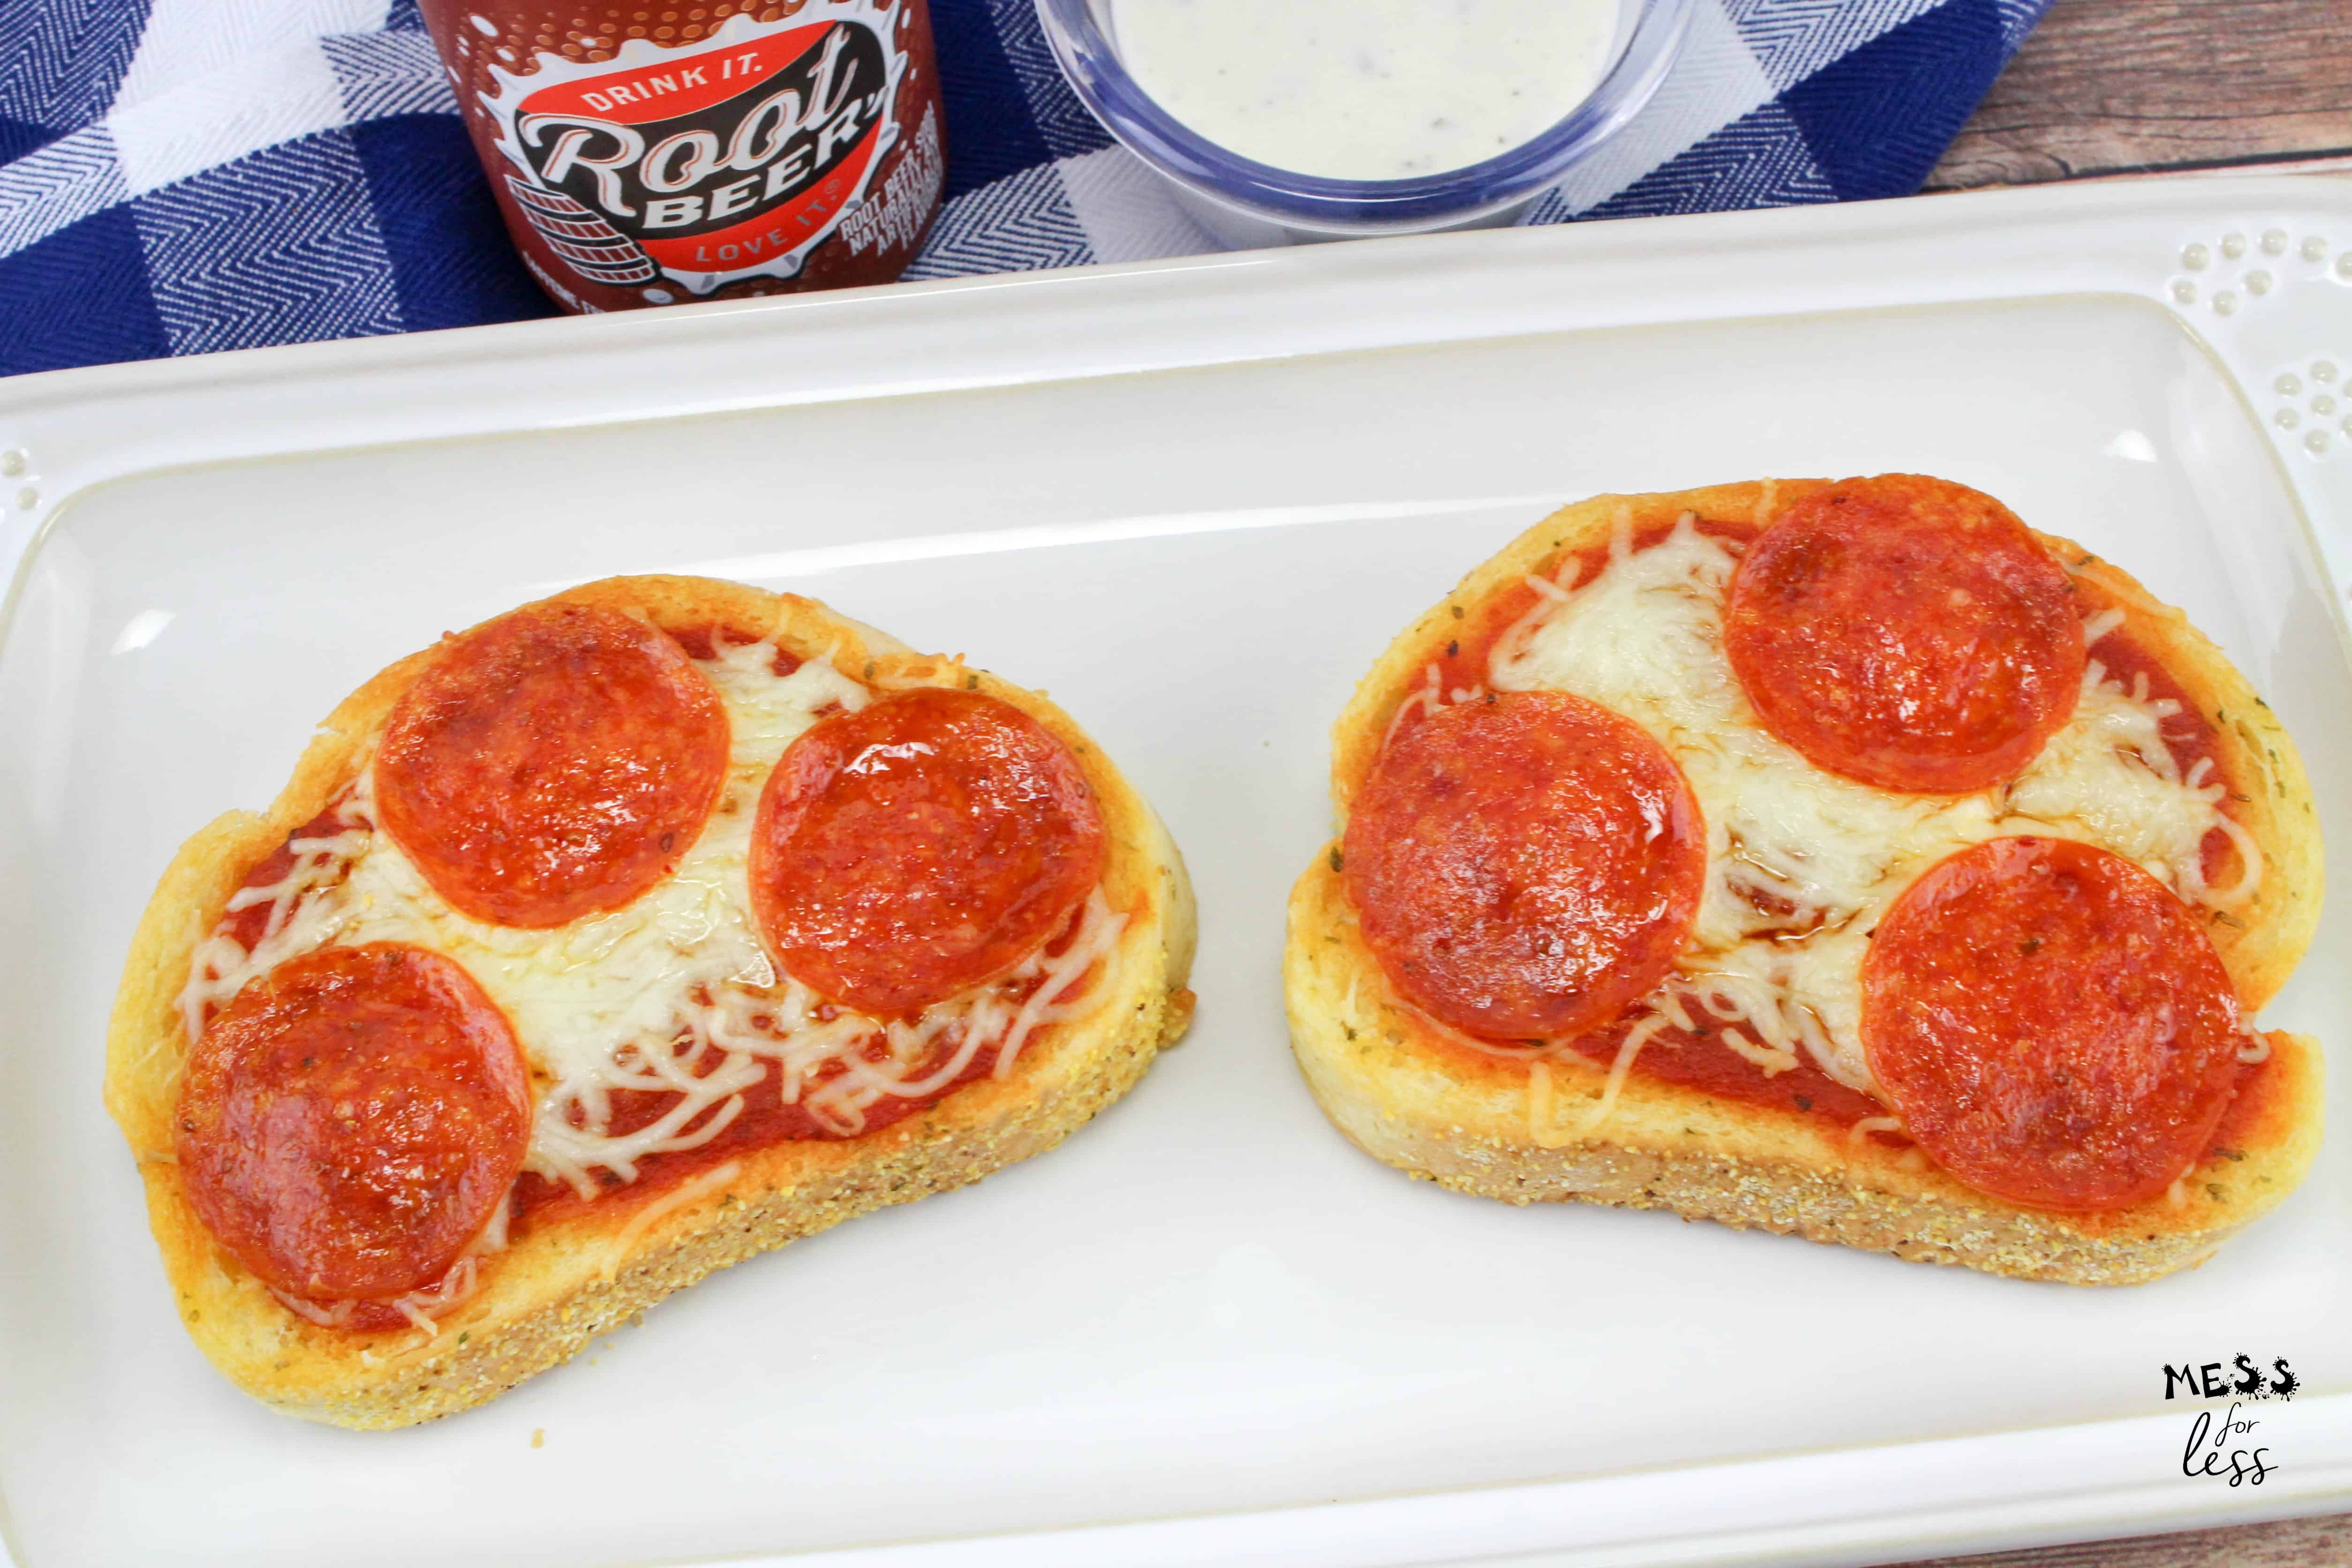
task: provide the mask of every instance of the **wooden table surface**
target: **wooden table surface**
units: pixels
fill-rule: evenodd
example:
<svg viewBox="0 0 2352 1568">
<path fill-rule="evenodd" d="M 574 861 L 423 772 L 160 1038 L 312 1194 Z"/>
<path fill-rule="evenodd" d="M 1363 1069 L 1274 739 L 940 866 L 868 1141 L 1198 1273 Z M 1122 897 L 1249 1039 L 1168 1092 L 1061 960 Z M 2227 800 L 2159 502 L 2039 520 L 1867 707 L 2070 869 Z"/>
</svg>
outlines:
<svg viewBox="0 0 2352 1568">
<path fill-rule="evenodd" d="M 2057 0 L 1927 181 L 1930 191 L 2182 172 L 2352 172 L 2352 0 Z M 1958 1559 L 1938 1559 L 1933 1568 L 2352 1568 L 2352 1514 Z"/>
<path fill-rule="evenodd" d="M 1929 190 L 2181 171 L 2352 172 L 2352 0 L 2056 0 L 1927 181 Z"/>
</svg>

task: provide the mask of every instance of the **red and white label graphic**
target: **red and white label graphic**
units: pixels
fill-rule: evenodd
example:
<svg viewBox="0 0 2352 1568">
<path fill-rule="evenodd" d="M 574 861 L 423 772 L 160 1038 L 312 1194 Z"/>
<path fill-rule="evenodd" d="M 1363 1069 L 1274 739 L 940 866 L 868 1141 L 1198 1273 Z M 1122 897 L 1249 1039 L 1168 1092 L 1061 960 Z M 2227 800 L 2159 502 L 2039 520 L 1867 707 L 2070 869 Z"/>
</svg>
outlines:
<svg viewBox="0 0 2352 1568">
<path fill-rule="evenodd" d="M 554 252 L 594 283 L 639 282 L 660 273 L 696 295 L 743 278 L 796 276 L 807 256 L 863 204 L 876 170 L 899 136 L 893 110 L 908 57 L 896 40 L 901 7 L 862 0 L 815 0 L 785 20 L 762 24 L 739 15 L 701 47 L 677 50 L 634 39 L 613 60 L 589 65 L 542 53 L 530 77 L 493 69 L 496 89 L 482 98 L 499 127 L 499 149 L 520 171 L 511 182 L 524 216 Z"/>
</svg>

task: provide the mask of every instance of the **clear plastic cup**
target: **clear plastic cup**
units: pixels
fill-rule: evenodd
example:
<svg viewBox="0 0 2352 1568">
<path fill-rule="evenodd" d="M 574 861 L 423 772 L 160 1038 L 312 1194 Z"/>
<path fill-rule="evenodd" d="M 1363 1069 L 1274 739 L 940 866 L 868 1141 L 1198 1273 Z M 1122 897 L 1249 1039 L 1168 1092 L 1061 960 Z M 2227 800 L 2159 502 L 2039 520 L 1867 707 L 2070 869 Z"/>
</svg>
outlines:
<svg viewBox="0 0 2352 1568">
<path fill-rule="evenodd" d="M 1255 246 L 1507 223 L 1536 197 L 1612 139 L 1653 96 L 1682 47 L 1694 0 L 1624 0 L 1609 63 L 1591 93 L 1548 130 L 1491 159 L 1439 174 L 1387 181 L 1346 180 L 1298 174 L 1242 157 L 1186 127 L 1144 92 L 1120 62 L 1110 21 L 1114 0 L 1034 0 L 1041 25 L 1062 70 L 1083 102 L 1117 139 L 1172 184 L 1186 207 L 1210 232 L 1229 244 Z"/>
</svg>

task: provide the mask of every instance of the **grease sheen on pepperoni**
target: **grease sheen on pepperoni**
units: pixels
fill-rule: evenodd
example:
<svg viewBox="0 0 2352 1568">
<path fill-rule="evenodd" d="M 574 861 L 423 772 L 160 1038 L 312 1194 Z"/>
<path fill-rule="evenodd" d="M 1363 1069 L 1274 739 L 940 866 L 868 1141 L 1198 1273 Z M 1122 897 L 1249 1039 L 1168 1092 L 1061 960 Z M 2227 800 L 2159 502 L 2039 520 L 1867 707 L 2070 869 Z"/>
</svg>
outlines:
<svg viewBox="0 0 2352 1568">
<path fill-rule="evenodd" d="M 187 1062 L 175 1125 L 179 1171 L 187 1197 L 214 1237 L 266 1283 L 292 1295 L 321 1300 L 390 1298 L 439 1280 L 508 1195 L 527 1152 L 532 1115 L 526 1065 L 504 1016 L 461 967 L 443 956 L 404 943 L 320 949 L 291 960 L 246 987 L 204 1031 Z"/>
<path fill-rule="evenodd" d="M 1940 1165 L 1970 1186 L 2023 1205 L 2103 1211 L 2161 1194 L 2205 1150 L 2233 1095 L 2242 1036 L 2231 979 L 2193 911 L 2145 869 L 2107 850 L 2067 840 L 2017 837 L 1990 840 L 1948 857 L 1906 890 L 1878 926 L 1863 970 L 1862 1036 L 1873 1073 L 1913 1138 Z"/>
<path fill-rule="evenodd" d="M 971 691 L 918 688 L 822 720 L 793 741 L 769 777 L 754 826 L 749 877 L 754 913 L 772 949 L 787 972 L 834 1001 L 882 1016 L 909 1013 L 1006 974 L 1059 932 L 1100 879 L 1106 852 L 1102 815 L 1076 758 L 1038 722 L 1007 702 Z"/>
<path fill-rule="evenodd" d="M 2074 711 L 2085 667 L 2085 647 L 2066 574 L 2006 507 L 1969 488 L 1919 476 L 1895 475 L 1845 481 L 1791 505 L 1744 553 L 1729 591 L 1723 637 L 1732 670 L 1766 727 L 1821 768 L 1880 787 L 1918 793 L 1964 793 L 1990 786 L 2021 771 Z"/>
<path fill-rule="evenodd" d="M 555 602 L 520 609 L 453 639 L 397 702 L 373 768 L 380 821 L 437 892 L 463 914 L 502 926 L 543 930 L 625 905 L 668 875 L 702 830 L 724 781 L 731 745 L 728 718 L 713 687 L 677 645 L 657 630 L 610 608 Z"/>
<path fill-rule="evenodd" d="M 1663 982 L 1689 938 L 1706 877 L 1706 837 L 1700 810 L 1678 766 L 1649 735 L 1628 720 L 1572 694 L 1535 690 L 1444 707 L 1391 739 L 1351 806 L 1341 862 L 1366 942 L 1397 991 L 1436 1019 L 1474 1035 L 1505 1038 L 1566 1037 L 1604 1026 Z"/>
</svg>

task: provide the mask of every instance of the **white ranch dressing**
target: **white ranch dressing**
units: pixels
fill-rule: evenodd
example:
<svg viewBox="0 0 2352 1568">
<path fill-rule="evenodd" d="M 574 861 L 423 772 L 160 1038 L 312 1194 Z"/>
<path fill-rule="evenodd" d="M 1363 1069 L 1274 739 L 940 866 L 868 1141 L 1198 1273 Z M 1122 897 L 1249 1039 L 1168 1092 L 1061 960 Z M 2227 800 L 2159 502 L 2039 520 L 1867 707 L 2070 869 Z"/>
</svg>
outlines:
<svg viewBox="0 0 2352 1568">
<path fill-rule="evenodd" d="M 1112 25 L 1121 61 L 1140 88 L 1184 125 L 1235 153 L 1290 172 L 1341 179 L 1391 180 L 1441 173 L 1481 162 L 1528 141 L 1561 119 L 1591 92 L 1608 60 L 1618 24 L 1619 0 L 1111 0 Z"/>
</svg>

